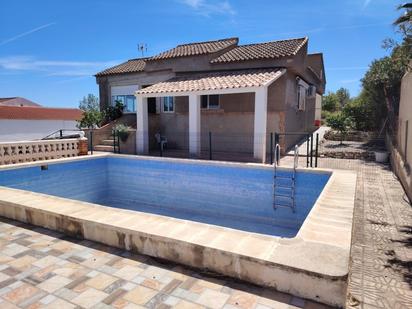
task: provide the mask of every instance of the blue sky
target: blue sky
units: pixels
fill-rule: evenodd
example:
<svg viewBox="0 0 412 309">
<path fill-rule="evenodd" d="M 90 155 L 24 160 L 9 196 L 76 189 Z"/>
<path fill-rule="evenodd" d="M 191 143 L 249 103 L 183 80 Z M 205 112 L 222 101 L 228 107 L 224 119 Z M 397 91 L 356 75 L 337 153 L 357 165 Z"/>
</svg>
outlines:
<svg viewBox="0 0 412 309">
<path fill-rule="evenodd" d="M 388 37 L 396 37 L 391 23 L 399 14 L 394 7 L 400 2 L 391 0 L 302 0 L 298 1 L 278 0 L 130 0 L 42 0 L 30 1 L 14 0 L 0 2 L 0 97 L 17 96 L 25 97 L 46 106 L 77 107 L 80 99 L 89 93 L 99 94 L 93 75 L 102 69 L 140 55 L 137 49 L 138 43 L 145 43 L 148 47 L 146 55 L 152 55 L 181 43 L 217 39 L 235 36 L 240 38 L 240 44 L 268 41 L 287 38 L 309 36 L 309 52 L 324 52 L 328 90 L 335 90 L 342 86 L 348 88 L 353 96 L 359 92 L 361 79 L 370 61 L 389 53 L 381 48 L 382 40 Z"/>
</svg>

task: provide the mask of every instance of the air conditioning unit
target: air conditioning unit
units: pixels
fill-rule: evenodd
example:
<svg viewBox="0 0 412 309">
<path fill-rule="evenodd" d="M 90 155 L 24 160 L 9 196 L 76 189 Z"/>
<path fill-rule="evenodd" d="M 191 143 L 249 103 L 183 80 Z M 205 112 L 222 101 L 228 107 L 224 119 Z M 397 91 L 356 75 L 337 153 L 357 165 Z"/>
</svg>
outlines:
<svg viewBox="0 0 412 309">
<path fill-rule="evenodd" d="M 311 98 L 312 98 L 316 97 L 316 86 L 312 85 L 310 85 L 308 89 L 308 97 Z"/>
</svg>

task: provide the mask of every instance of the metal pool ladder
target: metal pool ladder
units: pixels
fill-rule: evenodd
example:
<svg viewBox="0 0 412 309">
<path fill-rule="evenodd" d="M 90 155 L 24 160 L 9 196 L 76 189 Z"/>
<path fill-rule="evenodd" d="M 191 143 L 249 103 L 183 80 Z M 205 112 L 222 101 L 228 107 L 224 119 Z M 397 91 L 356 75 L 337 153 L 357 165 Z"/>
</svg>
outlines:
<svg viewBox="0 0 412 309">
<path fill-rule="evenodd" d="M 298 165 L 299 153 L 299 149 L 297 145 L 295 145 L 294 152 L 294 162 L 292 176 L 279 176 L 277 173 L 277 167 L 279 164 L 280 152 L 280 148 L 279 144 L 276 144 L 274 153 L 275 157 L 274 164 L 273 192 L 273 206 L 274 210 L 280 207 L 286 207 L 291 208 L 293 213 L 297 212 L 296 211 L 295 195 L 296 177 L 296 169 Z"/>
</svg>

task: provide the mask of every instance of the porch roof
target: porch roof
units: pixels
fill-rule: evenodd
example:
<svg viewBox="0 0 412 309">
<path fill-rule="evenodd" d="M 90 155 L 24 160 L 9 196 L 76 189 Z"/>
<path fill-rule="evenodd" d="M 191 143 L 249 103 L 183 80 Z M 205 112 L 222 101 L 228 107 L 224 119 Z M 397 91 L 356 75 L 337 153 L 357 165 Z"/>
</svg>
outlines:
<svg viewBox="0 0 412 309">
<path fill-rule="evenodd" d="M 155 84 L 146 88 L 144 88 L 136 92 L 136 95 L 145 96 L 156 94 L 181 95 L 185 95 L 187 93 L 216 91 L 221 92 L 227 90 L 234 90 L 242 92 L 246 90 L 252 91 L 259 87 L 266 86 L 270 84 L 286 72 L 286 69 L 277 68 L 272 69 L 255 69 L 231 71 L 224 71 L 204 73 L 194 74 L 181 76 L 177 76 L 166 81 Z"/>
</svg>

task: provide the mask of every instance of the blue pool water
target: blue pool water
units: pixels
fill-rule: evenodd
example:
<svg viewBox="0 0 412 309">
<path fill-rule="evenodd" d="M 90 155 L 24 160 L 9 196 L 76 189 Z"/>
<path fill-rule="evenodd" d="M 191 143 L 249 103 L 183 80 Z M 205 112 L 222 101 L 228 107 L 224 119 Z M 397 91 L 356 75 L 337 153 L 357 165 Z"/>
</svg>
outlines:
<svg viewBox="0 0 412 309">
<path fill-rule="evenodd" d="M 259 233 L 287 237 L 295 236 L 325 185 L 330 177 L 329 173 L 298 172 L 296 180 L 296 214 L 289 208 L 273 209 L 273 194 L 272 190 L 273 170 L 255 167 L 229 166 L 161 160 L 141 160 L 122 158 L 106 157 L 55 164 L 49 164 L 47 170 L 41 170 L 40 166 L 0 171 L 0 185 L 20 189 L 99 204 L 112 207 L 141 211 Z M 280 174 L 291 173 L 287 170 L 281 170 Z"/>
</svg>

